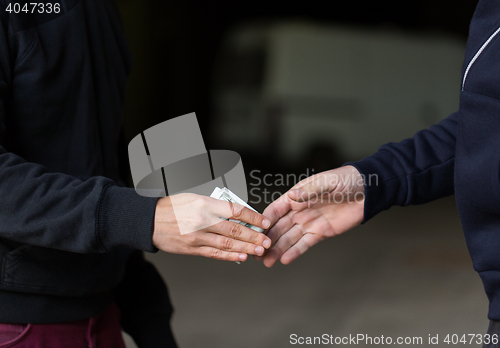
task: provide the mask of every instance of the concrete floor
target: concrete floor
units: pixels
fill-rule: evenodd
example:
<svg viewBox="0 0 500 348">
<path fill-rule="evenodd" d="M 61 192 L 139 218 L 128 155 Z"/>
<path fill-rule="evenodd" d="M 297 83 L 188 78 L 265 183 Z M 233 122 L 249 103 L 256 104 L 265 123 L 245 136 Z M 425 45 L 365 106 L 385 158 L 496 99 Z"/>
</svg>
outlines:
<svg viewBox="0 0 500 348">
<path fill-rule="evenodd" d="M 379 215 L 367 224 L 316 246 L 300 259 L 289 266 L 278 265 L 271 269 L 252 259 L 240 265 L 200 258 L 160 253 L 148 256 L 156 265 L 169 285 L 172 300 L 176 309 L 173 326 L 180 347 L 187 348 L 233 347 L 246 348 L 271 348 L 291 346 L 290 335 L 307 336 L 319 336 L 326 334 L 340 337 L 361 334 L 377 337 L 423 337 L 423 344 L 406 346 L 436 347 L 428 343 L 428 336 L 439 334 L 440 346 L 449 346 L 442 342 L 446 334 L 484 334 L 487 327 L 487 301 L 479 277 L 472 269 L 453 198 L 448 198 L 425 205 L 405 208 L 396 207 Z M 131 340 L 127 337 L 127 347 L 135 347 Z M 470 348 L 480 345 L 466 344 Z"/>
</svg>

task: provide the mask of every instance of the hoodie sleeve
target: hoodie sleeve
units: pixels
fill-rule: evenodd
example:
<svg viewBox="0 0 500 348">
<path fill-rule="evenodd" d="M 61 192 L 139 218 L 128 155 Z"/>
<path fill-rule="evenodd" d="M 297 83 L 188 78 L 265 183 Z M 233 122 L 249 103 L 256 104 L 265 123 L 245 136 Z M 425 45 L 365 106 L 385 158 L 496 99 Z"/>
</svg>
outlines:
<svg viewBox="0 0 500 348">
<path fill-rule="evenodd" d="M 389 208 L 394 205 L 406 206 L 416 204 L 422 204 L 454 193 L 454 171 L 457 122 L 458 113 L 454 113 L 444 120 L 428 129 L 416 133 L 413 137 L 397 143 L 389 143 L 380 147 L 376 153 L 357 162 L 347 163 L 357 168 L 364 178 L 365 190 L 364 223 L 380 212 Z"/>
<path fill-rule="evenodd" d="M 102 177 L 94 177 L 84 182 L 68 175 L 49 172 L 42 166 L 25 160 L 5 148 L 5 135 L 9 130 L 6 124 L 6 114 L 9 109 L 9 100 L 12 75 L 13 58 L 9 50 L 8 21 L 3 13 L 0 16 L 0 237 L 33 245 L 81 253 L 105 252 L 117 246 L 125 246 L 146 251 L 156 251 L 152 243 L 153 222 L 157 199 L 141 197 L 133 189 L 118 187 L 112 180 Z"/>
</svg>

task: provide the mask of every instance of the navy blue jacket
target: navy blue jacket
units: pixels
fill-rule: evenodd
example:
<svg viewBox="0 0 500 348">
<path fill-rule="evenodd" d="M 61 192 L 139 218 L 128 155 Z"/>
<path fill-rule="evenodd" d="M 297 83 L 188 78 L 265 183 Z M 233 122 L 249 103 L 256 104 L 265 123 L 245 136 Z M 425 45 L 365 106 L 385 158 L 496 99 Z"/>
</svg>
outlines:
<svg viewBox="0 0 500 348">
<path fill-rule="evenodd" d="M 462 75 L 462 84 L 456 88 L 460 93 L 459 110 L 435 126 L 417 133 L 413 138 L 383 146 L 373 155 L 353 164 L 363 175 L 378 174 L 379 182 L 366 182 L 365 221 L 393 205 L 420 204 L 455 193 L 457 204 L 467 243 L 474 267 L 482 279 L 490 302 L 489 319 L 500 320 L 500 0 L 480 0 L 471 23 Z"/>
<path fill-rule="evenodd" d="M 120 149 L 121 116 L 126 78 L 130 69 L 130 59 L 116 9 L 111 0 L 62 0 L 60 13 L 9 14 L 6 10 L 9 0 L 0 0 L 0 318 L 0 322 L 25 323 L 61 322 L 87 318 L 100 312 L 113 300 L 117 301 L 123 313 L 123 325 L 139 342 L 166 334 L 171 311 L 166 286 L 153 266 L 144 260 L 142 251 L 156 251 L 152 243 L 152 236 L 156 199 L 141 197 L 132 189 L 123 187 L 119 171 L 118 153 Z"/>
</svg>

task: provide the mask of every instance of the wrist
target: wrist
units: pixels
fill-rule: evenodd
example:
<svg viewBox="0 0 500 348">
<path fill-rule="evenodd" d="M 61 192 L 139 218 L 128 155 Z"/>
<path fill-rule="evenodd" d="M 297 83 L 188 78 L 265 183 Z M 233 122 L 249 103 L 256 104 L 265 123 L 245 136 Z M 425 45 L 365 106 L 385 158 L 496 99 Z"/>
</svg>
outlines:
<svg viewBox="0 0 500 348">
<path fill-rule="evenodd" d="M 169 196 L 161 198 L 156 202 L 155 215 L 153 223 L 153 230 L 152 239 L 153 245 L 157 248 L 161 249 L 160 246 L 164 238 L 164 234 L 175 225 L 176 227 L 177 223 L 175 217 L 174 211 L 171 200 Z"/>
</svg>

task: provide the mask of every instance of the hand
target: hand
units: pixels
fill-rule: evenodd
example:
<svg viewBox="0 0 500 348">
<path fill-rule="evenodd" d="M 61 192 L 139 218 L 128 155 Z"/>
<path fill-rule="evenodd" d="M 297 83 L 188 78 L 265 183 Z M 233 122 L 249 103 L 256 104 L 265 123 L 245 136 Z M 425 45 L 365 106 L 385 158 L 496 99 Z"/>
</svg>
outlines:
<svg viewBox="0 0 500 348">
<path fill-rule="evenodd" d="M 266 267 L 271 267 L 280 259 L 283 265 L 290 264 L 314 245 L 327 238 L 335 236 L 347 231 L 361 223 L 363 219 L 364 201 L 364 189 L 363 178 L 354 166 L 346 166 L 320 173 L 301 181 L 281 197 L 266 208 L 263 215 L 269 218 L 273 227 L 266 233 L 272 240 L 274 246 L 265 256 L 263 261 Z"/>
<path fill-rule="evenodd" d="M 260 214 L 240 205 L 204 196 L 184 193 L 159 199 L 156 208 L 153 237 L 153 244 L 160 250 L 171 253 L 203 256 L 220 260 L 235 261 L 246 261 L 247 254 L 258 255 L 263 255 L 265 250 L 271 246 L 271 241 L 265 234 L 257 232 L 238 223 L 229 221 L 221 220 L 221 218 L 233 219 L 246 222 L 264 229 L 270 227 L 270 221 Z M 181 233 L 181 231 L 195 231 L 190 233 Z"/>
</svg>

